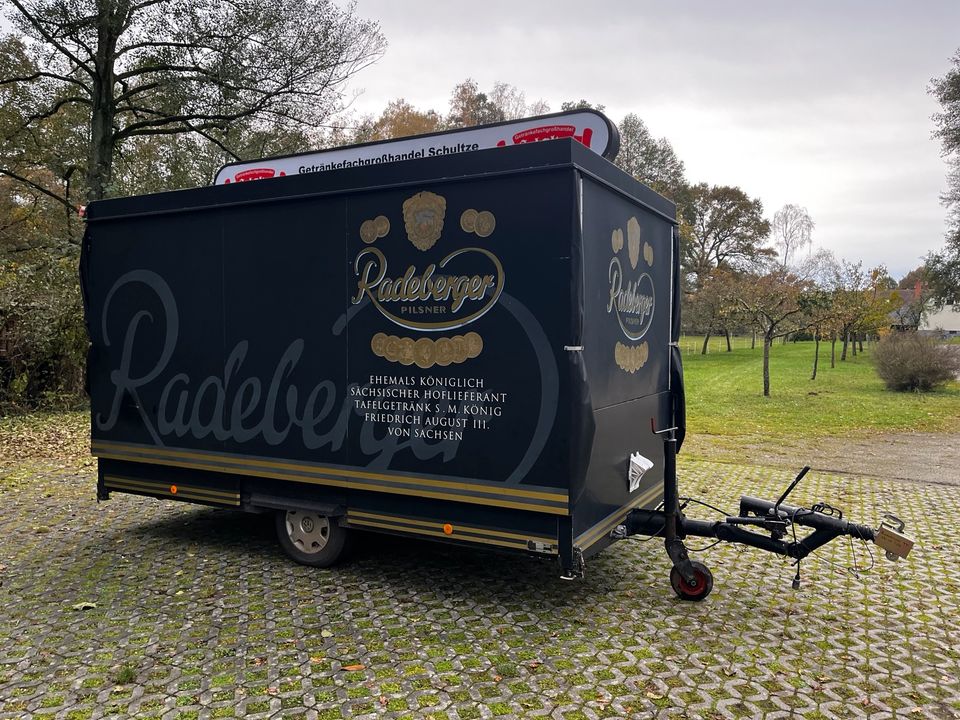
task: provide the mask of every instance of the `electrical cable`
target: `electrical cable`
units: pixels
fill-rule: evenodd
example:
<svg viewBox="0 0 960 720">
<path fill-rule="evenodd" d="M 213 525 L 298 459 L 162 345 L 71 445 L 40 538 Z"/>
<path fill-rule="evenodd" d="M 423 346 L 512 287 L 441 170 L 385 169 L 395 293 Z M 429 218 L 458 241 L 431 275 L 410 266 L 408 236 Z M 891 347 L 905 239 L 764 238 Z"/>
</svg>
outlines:
<svg viewBox="0 0 960 720">
<path fill-rule="evenodd" d="M 811 511 L 816 512 L 830 516 L 835 516 L 842 520 L 843 516 L 843 511 L 825 502 L 821 502 L 812 506 Z"/>
<path fill-rule="evenodd" d="M 875 558 L 870 544 L 866 539 L 861 539 L 862 542 L 867 551 L 870 558 L 870 566 L 863 572 L 867 573 L 873 570 L 875 566 Z"/>
<path fill-rule="evenodd" d="M 860 572 L 865 574 L 870 572 L 875 566 L 875 557 L 869 543 L 865 540 L 861 540 L 869 555 L 871 560 L 870 565 L 862 570 L 858 570 L 856 562 L 856 555 L 853 547 L 853 537 L 850 538 L 851 546 L 851 551 L 853 554 L 855 566 L 852 568 L 841 564 L 821 554 L 817 551 L 810 554 L 823 562 L 831 565 L 861 582 L 866 584 L 866 580 L 860 576 Z"/>
<path fill-rule="evenodd" d="M 695 498 L 686 497 L 682 497 L 678 499 L 685 503 L 695 503 L 702 506 L 706 507 L 717 512 L 726 517 L 732 516 L 731 514 L 715 506 Z"/>
<path fill-rule="evenodd" d="M 639 534 L 631 536 L 633 537 L 631 538 L 638 542 L 647 542 L 658 537 L 660 535 L 664 528 L 662 528 L 653 534 L 648 536 L 640 537 Z"/>
<path fill-rule="evenodd" d="M 691 547 L 687 547 L 687 550 L 691 552 L 703 552 L 709 550 L 717 545 L 723 541 L 719 539 L 714 542 L 706 546 L 698 548 Z"/>
</svg>

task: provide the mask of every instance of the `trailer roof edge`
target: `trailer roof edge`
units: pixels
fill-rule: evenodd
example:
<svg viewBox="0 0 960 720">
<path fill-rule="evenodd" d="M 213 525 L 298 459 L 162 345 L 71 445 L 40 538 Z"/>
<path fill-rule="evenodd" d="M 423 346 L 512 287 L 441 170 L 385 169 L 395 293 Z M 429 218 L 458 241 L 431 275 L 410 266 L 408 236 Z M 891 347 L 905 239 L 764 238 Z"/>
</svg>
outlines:
<svg viewBox="0 0 960 720">
<path fill-rule="evenodd" d="M 87 222 L 100 222 L 131 217 L 155 216 L 337 195 L 421 185 L 425 183 L 445 183 L 522 174 L 574 169 L 601 183 L 670 222 L 676 224 L 676 205 L 570 138 L 526 145 L 479 151 L 461 155 L 414 160 L 369 167 L 353 168 L 231 185 L 211 186 L 95 201 L 87 209 Z"/>
</svg>

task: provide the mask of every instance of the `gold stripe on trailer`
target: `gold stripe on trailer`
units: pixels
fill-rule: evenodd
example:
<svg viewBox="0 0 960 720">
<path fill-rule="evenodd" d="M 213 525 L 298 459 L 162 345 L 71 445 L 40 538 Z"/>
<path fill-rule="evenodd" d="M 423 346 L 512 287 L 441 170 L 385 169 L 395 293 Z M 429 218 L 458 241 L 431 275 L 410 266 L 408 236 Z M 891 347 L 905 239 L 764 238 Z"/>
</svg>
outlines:
<svg viewBox="0 0 960 720">
<path fill-rule="evenodd" d="M 114 476 L 104 476 L 104 485 L 108 490 L 129 491 L 153 494 L 160 497 L 188 499 L 234 506 L 240 506 L 240 494 L 224 491 L 220 491 L 199 487 L 159 483 Z M 176 492 L 172 491 L 171 487 L 176 487 Z"/>
<path fill-rule="evenodd" d="M 574 541 L 574 545 L 582 550 L 587 550 L 622 522 L 627 512 L 632 509 L 646 504 L 657 497 L 662 489 L 659 485 L 655 485 L 626 504 L 609 514 L 596 525 L 580 534 Z"/>
<path fill-rule="evenodd" d="M 430 479 L 399 474 L 379 473 L 314 464 L 239 455 L 197 451 L 95 440 L 92 444 L 92 454 L 109 458 L 113 447 L 118 452 L 144 454 L 149 456 L 182 458 L 208 461 L 228 465 L 256 466 L 286 470 L 332 474 L 344 477 L 379 480 L 397 483 L 409 483 L 441 488 L 491 493 L 556 502 L 567 502 L 567 491 L 533 490 L 508 487 L 496 487 L 475 483 Z"/>
<path fill-rule="evenodd" d="M 159 485 L 149 486 L 142 484 L 135 484 L 114 478 L 104 482 L 105 487 L 109 490 L 146 493 L 159 497 L 176 499 L 193 500 L 236 507 L 240 505 L 239 494 L 232 497 L 226 497 L 219 495 L 208 494 L 201 489 L 185 488 L 178 486 L 175 493 L 167 486 Z"/>
<path fill-rule="evenodd" d="M 482 485 L 431 480 L 415 478 L 318 467 L 306 464 L 278 463 L 250 458 L 223 456 L 140 446 L 125 446 L 113 444 L 120 449 L 115 450 L 103 443 L 97 442 L 92 445 L 92 453 L 100 457 L 124 461 L 219 472 L 354 489 L 431 498 L 559 515 L 568 515 L 566 494 L 531 491 L 509 488 L 498 488 Z M 482 493 L 487 496 L 461 494 L 428 489 L 422 486 L 461 488 L 466 492 Z M 290 467 L 307 474 L 302 475 L 276 471 L 272 467 Z M 373 482 L 345 479 L 337 475 L 375 478 Z M 522 501 L 528 495 L 545 495 L 550 499 Z M 399 484 L 395 485 L 378 484 L 376 480 Z M 509 500 L 504 497 L 518 497 L 522 500 Z"/>
<path fill-rule="evenodd" d="M 147 489 L 169 490 L 172 486 L 177 488 L 177 495 L 181 491 L 201 494 L 228 500 L 239 500 L 240 496 L 239 492 L 226 491 L 181 484 L 153 481 L 108 475 L 105 475 L 105 481 L 117 483 L 121 482 L 127 485 L 141 487 Z"/>
<path fill-rule="evenodd" d="M 389 516 L 383 516 L 383 521 L 357 517 L 348 511 L 347 518 L 350 525 L 361 528 L 367 527 L 404 533 L 453 540 L 527 550 L 529 546 L 527 540 L 515 539 L 508 539 L 494 536 L 481 529 L 458 526 L 451 535 L 446 533 L 441 529 L 436 529 L 409 524 L 409 519 Z M 551 547 L 549 554 L 556 554 L 556 540 L 543 538 L 539 541 Z M 532 537 L 528 540 L 538 540 Z"/>
<path fill-rule="evenodd" d="M 555 537 L 530 535 L 470 525 L 458 525 L 453 525 L 456 533 L 464 532 L 519 541 L 526 545 L 529 541 L 537 542 L 547 545 L 556 545 L 557 541 Z M 348 510 L 347 517 L 350 522 L 368 520 L 398 522 L 428 528 L 442 528 L 446 523 L 434 520 L 432 521 L 422 520 L 400 516 L 392 516 L 362 511 Z"/>
</svg>

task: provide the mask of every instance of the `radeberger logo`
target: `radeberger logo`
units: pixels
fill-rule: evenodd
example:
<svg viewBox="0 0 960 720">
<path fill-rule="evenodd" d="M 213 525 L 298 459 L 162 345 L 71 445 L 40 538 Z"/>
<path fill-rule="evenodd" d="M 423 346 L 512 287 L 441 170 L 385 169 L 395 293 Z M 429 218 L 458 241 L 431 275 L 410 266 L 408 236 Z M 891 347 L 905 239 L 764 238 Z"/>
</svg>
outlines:
<svg viewBox="0 0 960 720">
<path fill-rule="evenodd" d="M 608 267 L 609 292 L 607 312 L 615 314 L 622 332 L 629 341 L 640 342 L 651 326 L 655 308 L 655 292 L 652 277 L 640 266 L 641 256 L 647 267 L 653 267 L 653 247 L 642 241 L 640 224 L 634 216 L 627 221 L 626 243 L 622 227 L 614 229 L 611 236 L 613 256 Z M 649 351 L 646 341 L 634 346 L 617 342 L 614 349 L 614 358 L 617 365 L 626 372 L 635 373 L 647 362 Z M 626 244 L 626 256 L 622 253 Z"/>
<path fill-rule="evenodd" d="M 655 293 L 652 278 L 647 272 L 637 272 L 641 254 L 641 229 L 635 217 L 631 217 L 627 224 L 627 246 L 630 271 L 626 269 L 620 255 L 625 243 L 622 229 L 618 228 L 613 231 L 611 241 L 614 254 L 608 268 L 608 279 L 610 286 L 607 313 L 615 313 L 622 331 L 629 340 L 640 340 L 647 332 L 652 321 L 655 307 Z M 653 251 L 649 244 L 643 242 L 643 257 L 648 266 L 653 266 Z"/>
<path fill-rule="evenodd" d="M 362 249 L 355 258 L 354 271 L 357 278 L 357 289 L 350 302 L 358 305 L 366 296 L 384 316 L 401 327 L 423 331 L 444 331 L 464 326 L 480 318 L 496 304 L 504 287 L 504 270 L 498 257 L 489 250 L 479 247 L 461 247 L 423 265 L 413 264 L 396 268 L 390 264 L 386 251 L 372 244 L 389 233 L 390 223 L 384 215 L 361 224 L 361 237 L 369 246 Z M 413 246 L 425 253 L 432 249 L 441 238 L 446 210 L 446 199 L 433 193 L 420 192 L 403 202 L 403 217 L 407 238 Z M 471 230 L 481 237 L 489 236 L 495 226 L 494 215 L 488 211 L 469 210 L 472 219 Z"/>
</svg>

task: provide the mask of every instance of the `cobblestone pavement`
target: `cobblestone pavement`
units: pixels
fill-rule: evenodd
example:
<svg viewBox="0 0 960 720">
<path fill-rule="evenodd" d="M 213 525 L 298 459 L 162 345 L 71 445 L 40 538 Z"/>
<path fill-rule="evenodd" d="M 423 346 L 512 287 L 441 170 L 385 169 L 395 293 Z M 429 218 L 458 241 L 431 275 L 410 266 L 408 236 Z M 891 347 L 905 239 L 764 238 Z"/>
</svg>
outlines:
<svg viewBox="0 0 960 720">
<path fill-rule="evenodd" d="M 297 566 L 281 556 L 266 518 L 122 495 L 97 506 L 92 478 L 22 467 L 0 473 L 0 718 L 49 717 L 77 719 L 106 717 L 505 718 L 701 717 L 706 718 L 960 718 L 960 576 L 956 568 L 960 487 L 811 474 L 796 492 L 797 503 L 825 500 L 872 524 L 885 509 L 901 513 L 918 542 L 909 560 L 894 565 L 882 560 L 859 580 L 844 569 L 854 561 L 869 566 L 867 551 L 838 541 L 804 564 L 804 585 L 791 591 L 792 569 L 776 557 L 722 546 L 702 555 L 716 576 L 715 592 L 703 603 L 680 603 L 669 588 L 667 559 L 659 542 L 622 541 L 588 564 L 585 581 L 563 582 L 553 562 L 370 536 L 342 568 L 324 571 Z M 731 507 L 741 492 L 774 497 L 791 477 L 783 470 L 688 462 L 682 464 L 682 491 Z"/>
</svg>

